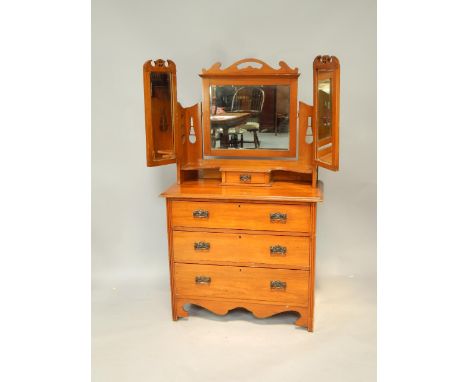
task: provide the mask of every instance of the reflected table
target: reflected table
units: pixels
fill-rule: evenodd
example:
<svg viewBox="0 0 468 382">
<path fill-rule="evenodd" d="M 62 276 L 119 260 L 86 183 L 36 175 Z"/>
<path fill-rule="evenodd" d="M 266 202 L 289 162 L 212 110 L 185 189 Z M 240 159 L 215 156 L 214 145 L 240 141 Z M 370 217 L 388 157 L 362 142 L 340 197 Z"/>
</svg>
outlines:
<svg viewBox="0 0 468 382">
<path fill-rule="evenodd" d="M 211 125 L 212 137 L 215 136 L 216 129 L 220 128 L 223 130 L 220 136 L 220 147 L 224 149 L 229 147 L 229 128 L 233 127 L 238 126 L 246 122 L 251 115 L 251 113 L 245 112 L 233 112 L 231 113 L 227 112 L 227 113 L 212 115 L 210 117 Z"/>
</svg>

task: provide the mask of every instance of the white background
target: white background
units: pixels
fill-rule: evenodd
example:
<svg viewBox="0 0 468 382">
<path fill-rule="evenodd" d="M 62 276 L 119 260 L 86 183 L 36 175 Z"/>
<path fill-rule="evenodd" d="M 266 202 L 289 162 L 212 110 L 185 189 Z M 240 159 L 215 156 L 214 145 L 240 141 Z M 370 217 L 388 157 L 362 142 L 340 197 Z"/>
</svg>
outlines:
<svg viewBox="0 0 468 382">
<path fill-rule="evenodd" d="M 3 310 L 0 331 L 1 379 L 8 381 L 40 380 L 57 381 L 84 381 L 90 378 L 90 207 L 90 82 L 90 33 L 89 4 L 82 2 L 43 1 L 10 3 L 0 11 L 3 54 L 1 75 L 0 154 L 3 185 L 1 189 L 0 294 Z M 379 210 L 379 267 L 379 381 L 463 381 L 467 379 L 465 349 L 467 340 L 466 279 L 466 190 L 465 172 L 466 154 L 465 90 L 467 85 L 465 62 L 466 9 L 462 1 L 431 2 L 379 1 Z M 410 106 L 401 108 L 402 85 L 413 90 Z M 34 88 L 41 90 L 31 103 L 26 91 L 31 89 L 31 77 L 25 73 L 35 74 Z M 457 75 L 447 82 L 444 69 Z M 73 93 L 67 80 L 73 72 Z M 448 129 L 453 140 L 443 141 Z"/>
</svg>

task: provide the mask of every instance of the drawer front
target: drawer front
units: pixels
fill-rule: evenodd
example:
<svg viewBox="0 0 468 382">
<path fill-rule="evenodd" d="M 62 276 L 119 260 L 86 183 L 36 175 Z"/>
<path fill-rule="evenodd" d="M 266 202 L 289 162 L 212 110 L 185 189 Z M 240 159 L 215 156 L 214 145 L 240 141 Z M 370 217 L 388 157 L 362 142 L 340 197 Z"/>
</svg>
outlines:
<svg viewBox="0 0 468 382">
<path fill-rule="evenodd" d="M 173 227 L 229 228 L 234 229 L 259 230 L 294 232 L 311 232 L 311 225 L 310 206 L 308 205 L 267 204 L 261 203 L 203 202 L 181 201 L 174 201 L 172 204 L 172 221 Z"/>
<path fill-rule="evenodd" d="M 250 300 L 283 303 L 298 306 L 307 306 L 309 271 L 297 270 L 240 267 L 230 266 L 200 265 L 175 263 L 175 292 L 177 297 L 196 297 Z"/>
<path fill-rule="evenodd" d="M 238 185 L 247 184 L 266 184 L 270 182 L 270 173 L 254 172 L 247 172 L 229 171 L 225 171 L 225 183 L 230 184 L 240 184 Z"/>
<path fill-rule="evenodd" d="M 310 243 L 308 237 L 301 237 L 268 235 L 221 233 L 199 232 L 173 231 L 174 262 L 234 262 L 246 265 L 260 264 L 277 265 L 286 267 L 309 268 L 309 257 Z"/>
</svg>

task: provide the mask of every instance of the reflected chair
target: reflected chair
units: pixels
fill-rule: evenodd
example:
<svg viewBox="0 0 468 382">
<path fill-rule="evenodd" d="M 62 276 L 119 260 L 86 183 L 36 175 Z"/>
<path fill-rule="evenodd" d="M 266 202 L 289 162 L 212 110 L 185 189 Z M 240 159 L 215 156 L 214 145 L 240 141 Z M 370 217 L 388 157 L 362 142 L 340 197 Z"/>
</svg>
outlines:
<svg viewBox="0 0 468 382">
<path fill-rule="evenodd" d="M 259 116 L 262 111 L 264 102 L 265 94 L 263 89 L 259 87 L 240 87 L 234 94 L 231 107 L 231 112 L 246 112 L 251 114 L 248 121 L 236 128 L 252 133 L 253 133 L 253 141 L 247 141 L 243 140 L 243 143 L 253 143 L 256 148 L 260 147 L 260 142 L 258 137 L 258 133 L 260 129 Z"/>
<path fill-rule="evenodd" d="M 224 133 L 222 128 L 212 127 L 211 130 L 211 147 L 216 149 L 216 142 L 219 141 L 221 142 L 219 148 L 226 148 L 230 147 L 237 148 L 243 148 L 244 140 L 244 134 L 248 131 L 245 129 L 238 126 L 230 128 L 227 130 L 228 138 L 226 147 L 223 147 Z"/>
</svg>

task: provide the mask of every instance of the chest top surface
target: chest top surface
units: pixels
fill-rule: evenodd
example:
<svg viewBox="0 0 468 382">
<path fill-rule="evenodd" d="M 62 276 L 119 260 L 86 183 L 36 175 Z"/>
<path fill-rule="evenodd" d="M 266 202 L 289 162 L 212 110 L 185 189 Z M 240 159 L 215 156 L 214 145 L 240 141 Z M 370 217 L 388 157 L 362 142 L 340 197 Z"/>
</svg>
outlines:
<svg viewBox="0 0 468 382">
<path fill-rule="evenodd" d="M 185 182 L 181 184 L 175 184 L 160 195 L 170 199 L 201 199 L 234 200 L 247 200 L 276 202 L 300 202 L 304 203 L 321 202 L 323 199 L 323 184 L 320 180 L 315 188 L 303 183 L 285 182 L 274 182 L 271 187 L 252 187 L 236 186 L 222 187 L 219 180 L 195 180 Z"/>
</svg>

